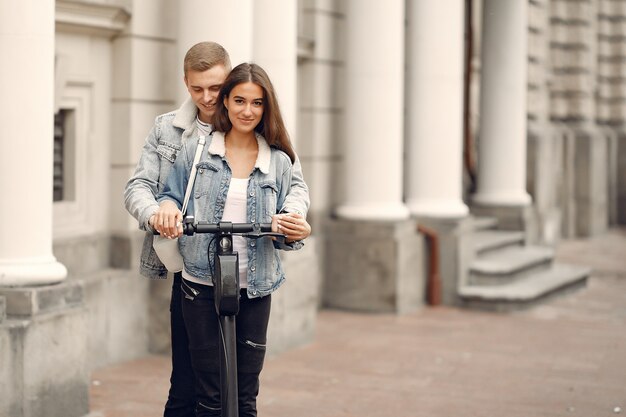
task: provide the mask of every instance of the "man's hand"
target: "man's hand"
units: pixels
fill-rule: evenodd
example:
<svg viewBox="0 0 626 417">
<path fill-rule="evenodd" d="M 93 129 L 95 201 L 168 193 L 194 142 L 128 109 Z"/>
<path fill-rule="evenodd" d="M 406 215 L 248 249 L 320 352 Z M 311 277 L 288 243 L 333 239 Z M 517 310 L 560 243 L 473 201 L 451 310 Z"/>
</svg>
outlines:
<svg viewBox="0 0 626 417">
<path fill-rule="evenodd" d="M 182 220 L 182 214 L 174 202 L 169 200 L 165 200 L 160 203 L 159 209 L 149 220 L 150 225 L 156 229 L 162 236 L 173 239 L 183 235 Z"/>
</svg>

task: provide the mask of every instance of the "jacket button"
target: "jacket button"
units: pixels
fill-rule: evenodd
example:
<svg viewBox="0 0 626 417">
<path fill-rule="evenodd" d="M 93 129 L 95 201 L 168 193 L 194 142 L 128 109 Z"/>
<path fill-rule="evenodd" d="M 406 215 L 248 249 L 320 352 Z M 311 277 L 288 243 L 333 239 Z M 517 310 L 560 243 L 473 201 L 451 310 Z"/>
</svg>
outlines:
<svg viewBox="0 0 626 417">
<path fill-rule="evenodd" d="M 255 266 L 252 266 L 251 269 L 251 271 L 255 271 Z"/>
<path fill-rule="evenodd" d="M 254 197 L 255 194 L 254 191 L 251 191 L 250 194 L 250 196 Z"/>
</svg>

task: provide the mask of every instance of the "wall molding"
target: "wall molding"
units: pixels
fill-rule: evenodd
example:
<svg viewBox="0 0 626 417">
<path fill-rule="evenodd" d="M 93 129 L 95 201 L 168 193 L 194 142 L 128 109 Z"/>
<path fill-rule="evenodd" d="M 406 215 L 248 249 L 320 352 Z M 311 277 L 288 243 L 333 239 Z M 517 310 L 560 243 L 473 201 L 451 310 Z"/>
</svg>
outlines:
<svg viewBox="0 0 626 417">
<path fill-rule="evenodd" d="M 56 30 L 60 32 L 66 32 L 111 37 L 121 33 L 126 27 L 131 15 L 129 7 L 123 5 L 103 4 L 93 2 L 64 0 L 57 0 L 55 3 L 55 16 Z"/>
</svg>

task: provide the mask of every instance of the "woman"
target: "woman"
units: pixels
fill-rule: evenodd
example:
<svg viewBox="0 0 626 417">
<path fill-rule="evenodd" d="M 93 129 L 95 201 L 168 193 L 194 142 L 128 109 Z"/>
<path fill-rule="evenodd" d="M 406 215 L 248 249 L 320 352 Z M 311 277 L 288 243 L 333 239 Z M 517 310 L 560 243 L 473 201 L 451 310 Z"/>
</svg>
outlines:
<svg viewBox="0 0 626 417">
<path fill-rule="evenodd" d="M 273 87 L 265 71 L 257 65 L 245 63 L 234 68 L 224 82 L 217 101 L 213 124 L 215 131 L 207 140 L 197 172 L 188 212 L 195 214 L 196 220 L 214 223 L 221 221 L 272 223 L 273 229 L 286 235 L 284 243 L 267 237 L 255 240 L 234 236 L 234 250 L 239 253 L 239 270 L 242 290 L 237 325 L 237 348 L 239 416 L 256 416 L 256 399 L 259 388 L 259 376 L 264 360 L 272 292 L 278 288 L 285 279 L 277 249 L 294 250 L 302 247 L 302 240 L 310 235 L 310 227 L 304 218 L 309 204 L 308 192 L 291 187 L 291 174 L 296 157 L 284 125 Z M 212 273 L 207 253 L 213 234 L 182 236 L 180 209 L 197 144 L 190 140 L 183 147 L 159 198 L 160 208 L 155 224 L 158 232 L 171 237 L 180 237 L 179 246 L 184 259 L 183 282 L 183 314 L 189 337 L 189 347 L 197 380 L 197 416 L 220 416 L 219 338 L 218 319 L 215 309 L 211 277 Z"/>
</svg>

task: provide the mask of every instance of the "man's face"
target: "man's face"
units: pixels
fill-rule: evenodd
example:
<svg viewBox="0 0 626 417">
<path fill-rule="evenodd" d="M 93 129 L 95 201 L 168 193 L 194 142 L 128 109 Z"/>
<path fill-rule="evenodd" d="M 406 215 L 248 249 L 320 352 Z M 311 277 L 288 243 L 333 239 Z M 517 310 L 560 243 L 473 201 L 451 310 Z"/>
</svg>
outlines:
<svg viewBox="0 0 626 417">
<path fill-rule="evenodd" d="M 212 123 L 212 119 L 215 111 L 216 100 L 220 89 L 227 75 L 226 68 L 222 65 L 217 65 L 205 71 L 198 71 L 188 70 L 185 76 L 184 80 L 191 97 L 198 109 L 198 116 L 201 121 L 207 123 Z"/>
</svg>

